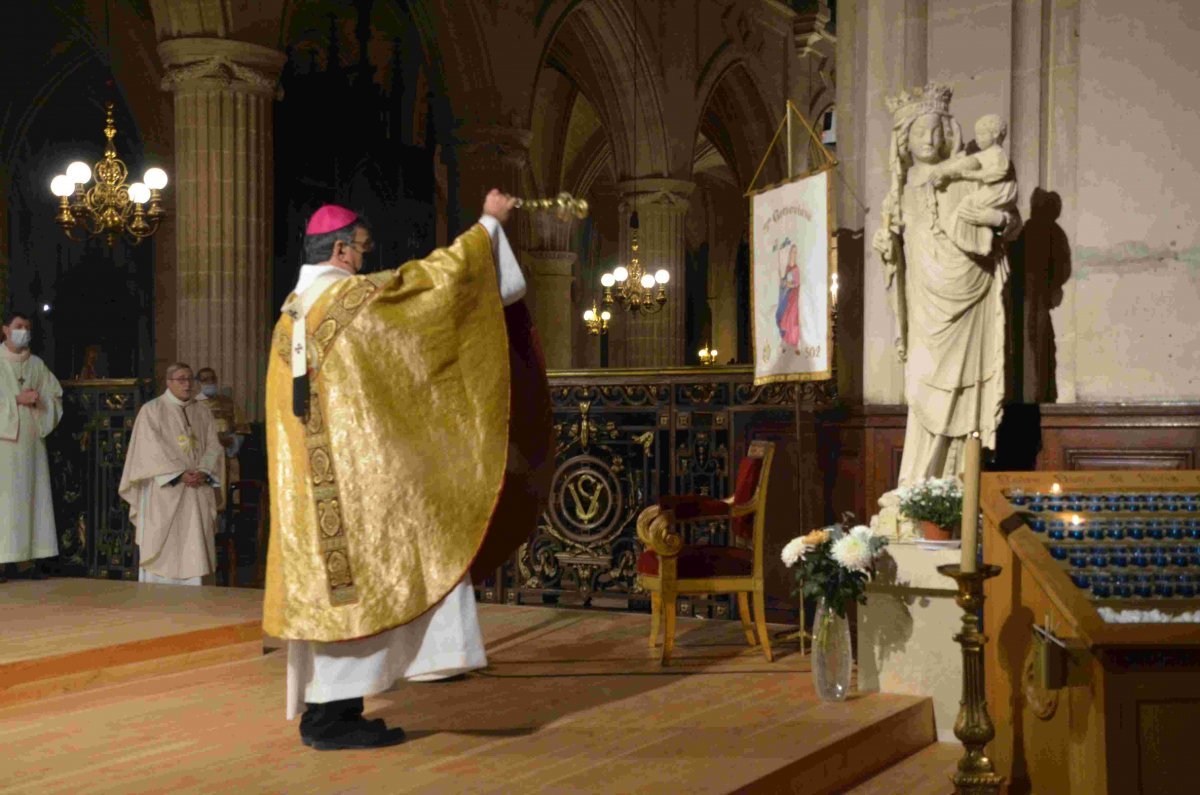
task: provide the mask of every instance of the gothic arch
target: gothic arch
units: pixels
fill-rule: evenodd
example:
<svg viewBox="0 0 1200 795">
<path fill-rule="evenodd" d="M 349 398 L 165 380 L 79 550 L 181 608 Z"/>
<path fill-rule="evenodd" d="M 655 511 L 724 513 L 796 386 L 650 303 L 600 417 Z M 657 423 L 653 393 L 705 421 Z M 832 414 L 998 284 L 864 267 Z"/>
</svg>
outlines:
<svg viewBox="0 0 1200 795">
<path fill-rule="evenodd" d="M 614 168 L 612 149 L 603 130 L 598 130 L 584 145 L 579 154 L 574 160 L 574 167 L 564 176 L 563 189 L 577 196 L 589 196 L 597 182 L 605 179 Z"/>
<path fill-rule="evenodd" d="M 537 72 L 540 79 L 543 67 L 550 65 L 568 75 L 595 106 L 610 140 L 614 165 L 622 177 L 670 174 L 669 143 L 657 70 L 649 54 L 653 41 L 649 35 L 649 24 L 638 5 L 633 3 L 632 14 L 638 14 L 636 43 L 634 39 L 634 19 L 629 8 L 616 0 L 576 0 L 571 3 L 547 3 L 539 13 L 541 18 L 549 19 L 552 10 L 561 11 L 551 24 Z M 633 97 L 635 76 L 637 93 L 636 108 Z"/>
<path fill-rule="evenodd" d="M 726 160 L 743 189 L 747 188 L 772 139 L 781 113 L 771 111 L 748 64 L 740 58 L 725 60 L 725 69 L 702 84 L 708 87 L 698 122 L 697 133 L 707 138 Z M 785 170 L 786 156 L 774 152 L 762 176 L 773 182 L 781 179 Z"/>
</svg>

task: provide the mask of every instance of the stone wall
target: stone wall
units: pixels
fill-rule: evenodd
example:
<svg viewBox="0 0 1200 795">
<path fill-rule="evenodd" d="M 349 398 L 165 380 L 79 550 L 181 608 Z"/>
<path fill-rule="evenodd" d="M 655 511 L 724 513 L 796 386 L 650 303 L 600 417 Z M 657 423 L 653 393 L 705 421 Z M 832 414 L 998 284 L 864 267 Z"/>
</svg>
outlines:
<svg viewBox="0 0 1200 795">
<path fill-rule="evenodd" d="M 1111 0 L 1091 0 L 1080 4 L 1079 105 L 1077 213 L 1072 284 L 1074 288 L 1073 317 L 1063 318 L 1075 328 L 1073 361 L 1060 366 L 1060 382 L 1073 364 L 1076 400 L 1090 402 L 1200 399 L 1200 234 L 1200 156 L 1190 145 L 1200 139 L 1200 113 L 1191 97 L 1200 83 L 1200 5 L 1160 0 L 1130 4 Z"/>
</svg>

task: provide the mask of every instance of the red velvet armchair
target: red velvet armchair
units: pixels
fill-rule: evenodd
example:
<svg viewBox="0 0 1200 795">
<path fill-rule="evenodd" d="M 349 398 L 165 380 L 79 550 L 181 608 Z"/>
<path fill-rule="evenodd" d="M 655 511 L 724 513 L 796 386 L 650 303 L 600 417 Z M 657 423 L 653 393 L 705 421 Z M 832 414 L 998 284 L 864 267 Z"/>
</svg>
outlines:
<svg viewBox="0 0 1200 795">
<path fill-rule="evenodd" d="M 774 452 L 774 443 L 754 440 L 738 471 L 734 495 L 722 500 L 702 495 L 666 496 L 642 511 L 637 522 L 637 533 L 645 548 L 637 563 L 639 583 L 651 594 L 652 613 L 650 647 L 657 647 L 660 624 L 664 630 L 660 663 L 668 665 L 674 642 L 677 595 L 737 593 L 739 618 L 750 646 L 760 643 L 768 663 L 773 659 L 766 627 L 763 572 L 764 510 L 768 479 Z M 746 546 L 701 546 L 685 544 L 678 525 L 689 522 L 711 521 L 730 520 L 732 534 Z M 754 596 L 754 626 L 750 621 L 749 596 Z"/>
</svg>

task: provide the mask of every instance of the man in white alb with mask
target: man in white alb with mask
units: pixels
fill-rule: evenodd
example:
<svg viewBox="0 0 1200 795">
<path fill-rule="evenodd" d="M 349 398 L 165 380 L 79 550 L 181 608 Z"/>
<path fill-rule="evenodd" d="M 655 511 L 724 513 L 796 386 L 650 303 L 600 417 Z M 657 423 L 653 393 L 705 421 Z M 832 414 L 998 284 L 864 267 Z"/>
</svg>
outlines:
<svg viewBox="0 0 1200 795">
<path fill-rule="evenodd" d="M 56 426 L 62 415 L 62 390 L 58 381 L 40 358 L 30 352 L 32 326 L 30 317 L 19 312 L 10 312 L 3 317 L 4 340 L 0 347 L 0 583 L 17 564 L 56 556 L 58 552 L 45 438 Z M 34 578 L 44 577 L 36 563 L 31 573 Z"/>
</svg>

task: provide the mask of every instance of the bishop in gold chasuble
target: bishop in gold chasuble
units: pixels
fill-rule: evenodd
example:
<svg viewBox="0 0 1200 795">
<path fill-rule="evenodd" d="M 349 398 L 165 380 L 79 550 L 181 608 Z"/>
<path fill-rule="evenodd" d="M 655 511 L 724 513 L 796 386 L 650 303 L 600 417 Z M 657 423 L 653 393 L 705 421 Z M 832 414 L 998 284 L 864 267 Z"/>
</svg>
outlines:
<svg viewBox="0 0 1200 795">
<path fill-rule="evenodd" d="M 290 297 L 275 329 L 267 379 L 267 428 L 272 524 L 264 605 L 264 629 L 277 637 L 310 641 L 342 641 L 366 637 L 410 623 L 438 604 L 471 572 L 477 581 L 490 574 L 531 533 L 547 493 L 552 464 L 549 392 L 540 350 L 525 305 L 502 306 L 491 240 L 483 225 L 475 225 L 448 247 L 394 270 L 367 275 L 338 274 Z M 308 388 L 302 416 L 296 416 L 294 352 L 304 352 L 299 371 Z M 292 333 L 303 321 L 304 335 Z"/>
</svg>

